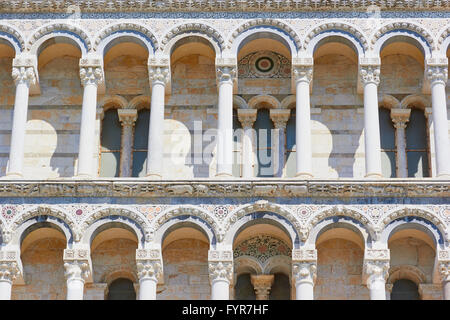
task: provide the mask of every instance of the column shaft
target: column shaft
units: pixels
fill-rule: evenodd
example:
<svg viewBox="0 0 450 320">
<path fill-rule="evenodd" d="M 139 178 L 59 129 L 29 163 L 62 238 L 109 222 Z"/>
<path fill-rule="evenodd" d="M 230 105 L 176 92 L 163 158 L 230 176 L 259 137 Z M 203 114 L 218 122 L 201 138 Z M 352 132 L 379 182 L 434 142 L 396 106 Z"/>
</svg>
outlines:
<svg viewBox="0 0 450 320">
<path fill-rule="evenodd" d="M 411 109 L 392 108 L 390 114 L 396 130 L 395 136 L 396 142 L 396 147 L 397 155 L 396 159 L 397 175 L 398 178 L 404 178 L 408 177 L 407 166 L 406 143 L 405 129 L 409 120 Z"/>
<path fill-rule="evenodd" d="M 216 176 L 231 177 L 232 175 L 233 153 L 233 118 L 232 120 L 233 112 L 233 84 L 232 77 L 229 70 L 225 70 L 223 74 L 219 81 L 218 115 L 218 132 L 217 155 L 217 171 Z"/>
<path fill-rule="evenodd" d="M 296 81 L 296 176 L 305 178 L 312 177 L 312 160 L 311 137 L 310 103 L 310 82 L 312 79 L 312 66 L 305 66 L 294 69 L 294 73 L 297 78 Z"/>
<path fill-rule="evenodd" d="M 147 176 L 156 179 L 162 179 L 163 157 L 163 143 L 164 121 L 165 87 L 165 82 L 158 79 L 153 81 L 152 86 L 151 106 L 149 132 L 148 155 L 147 172 Z"/>
<path fill-rule="evenodd" d="M 139 284 L 140 282 L 139 295 L 139 300 L 156 300 L 156 296 L 157 280 L 156 278 L 142 278 L 144 279 L 140 279 Z"/>
<path fill-rule="evenodd" d="M 253 155 L 253 139 L 254 135 L 253 128 L 251 127 L 244 127 L 242 146 L 242 157 L 243 161 L 242 174 L 243 178 L 251 178 L 254 176 Z"/>
<path fill-rule="evenodd" d="M 11 300 L 12 283 L 13 282 L 7 279 L 0 279 L 0 300 Z"/>
<path fill-rule="evenodd" d="M 435 152 L 436 154 L 436 177 L 450 175 L 450 153 L 448 131 L 447 111 L 446 100 L 445 83 L 442 81 L 437 81 L 432 84 L 431 93 L 432 91 L 432 111 L 434 126 Z"/>
<path fill-rule="evenodd" d="M 119 118 L 122 125 L 121 146 L 120 169 L 120 177 L 132 177 L 132 164 L 133 148 L 134 128 L 135 122 L 137 118 L 137 109 L 118 109 Z"/>
<path fill-rule="evenodd" d="M 84 290 L 84 280 L 80 278 L 75 278 L 71 279 L 67 279 L 67 300 L 83 300 Z"/>
<path fill-rule="evenodd" d="M 216 280 L 212 281 L 211 286 L 211 300 L 229 300 L 229 287 L 230 285 L 228 280 L 218 279 L 220 280 Z"/>
</svg>

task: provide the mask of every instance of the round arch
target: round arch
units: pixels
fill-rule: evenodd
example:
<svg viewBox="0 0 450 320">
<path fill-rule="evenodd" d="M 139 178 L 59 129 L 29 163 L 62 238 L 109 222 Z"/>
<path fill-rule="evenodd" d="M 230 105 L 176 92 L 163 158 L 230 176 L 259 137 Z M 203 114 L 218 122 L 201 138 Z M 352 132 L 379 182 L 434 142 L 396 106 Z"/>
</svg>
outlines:
<svg viewBox="0 0 450 320">
<path fill-rule="evenodd" d="M 419 26 L 412 23 L 392 23 L 381 26 L 378 30 L 376 30 L 372 39 L 372 45 L 375 56 L 380 56 L 382 49 L 387 45 L 394 42 L 401 41 L 409 43 L 417 47 L 422 53 L 425 60 L 431 57 L 431 53 L 433 45 L 433 38 L 426 30 Z"/>
<path fill-rule="evenodd" d="M 150 57 L 154 55 L 159 45 L 153 31 L 144 26 L 133 23 L 114 23 L 116 24 L 109 25 L 99 32 L 95 41 L 95 51 L 103 56 L 105 55 L 110 48 L 124 41 L 137 43 L 147 49 Z"/>
<path fill-rule="evenodd" d="M 281 103 L 278 100 L 278 99 L 273 96 L 269 95 L 259 95 L 252 97 L 248 102 L 248 107 L 251 109 L 258 109 L 258 105 L 262 104 L 267 105 L 268 105 L 270 109 L 278 109 L 281 107 Z"/>
<path fill-rule="evenodd" d="M 409 95 L 402 99 L 401 103 L 401 108 L 406 108 L 417 107 L 423 110 L 426 108 L 431 106 L 431 103 L 429 99 L 423 95 L 419 94 L 411 94 L 413 95 Z"/>
<path fill-rule="evenodd" d="M 309 233 L 309 236 L 306 244 L 312 247 L 316 245 L 316 243 L 320 236 L 326 232 L 336 228 L 341 228 L 346 229 L 356 234 L 359 238 L 364 247 L 360 249 L 364 250 L 367 247 L 371 247 L 372 238 L 369 232 L 363 224 L 359 221 L 351 217 L 347 216 L 334 216 L 330 217 L 326 217 L 315 224 Z M 362 244 L 357 243 L 359 247 Z"/>
<path fill-rule="evenodd" d="M 237 95 L 233 95 L 233 106 L 236 110 L 237 108 L 244 109 L 249 109 L 249 107 L 246 101 L 241 97 Z"/>
<path fill-rule="evenodd" d="M 0 38 L 15 50 L 15 54 L 17 55 L 21 53 L 25 50 L 25 42 L 24 38 L 20 32 L 14 27 L 4 23 L 0 23 Z"/>
<path fill-rule="evenodd" d="M 142 95 L 134 98 L 129 102 L 127 107 L 124 108 L 131 109 L 135 109 L 139 110 L 143 109 L 150 108 L 151 102 L 151 98 L 148 96 Z"/>
<path fill-rule="evenodd" d="M 106 96 L 102 98 L 98 105 L 101 108 L 105 111 L 109 109 L 115 107 L 113 108 L 122 109 L 127 108 L 128 104 L 128 102 L 124 97 L 117 95 L 113 95 L 111 96 Z"/>
<path fill-rule="evenodd" d="M 292 57 L 297 57 L 299 51 L 302 46 L 300 38 L 294 29 L 285 23 L 274 19 L 256 19 L 244 23 L 235 29 L 231 34 L 227 47 L 233 56 L 237 56 L 241 48 L 247 43 L 253 40 L 261 38 L 271 38 L 278 41 L 287 47 L 290 51 Z"/>
<path fill-rule="evenodd" d="M 426 276 L 423 271 L 421 271 L 418 267 L 411 265 L 397 265 L 389 269 L 389 276 L 387 280 L 387 284 L 392 284 L 396 281 L 401 279 L 405 279 L 413 281 L 418 287 L 422 283 L 426 283 Z"/>
<path fill-rule="evenodd" d="M 448 27 L 446 26 L 440 33 L 439 31 L 438 41 L 438 45 L 437 49 L 440 54 L 442 57 L 446 57 L 446 54 L 449 48 L 450 44 L 450 27 Z"/>
<path fill-rule="evenodd" d="M 233 260 L 234 266 L 234 271 L 235 279 L 234 283 L 236 283 L 237 277 L 241 275 L 242 274 L 248 273 L 258 275 L 263 274 L 263 267 L 259 261 L 255 258 L 251 256 L 240 256 Z"/>
<path fill-rule="evenodd" d="M 296 95 L 290 95 L 286 97 L 281 101 L 280 108 L 283 109 L 296 108 Z"/>
<path fill-rule="evenodd" d="M 74 44 L 80 49 L 82 57 L 87 55 L 87 54 L 92 48 L 91 40 L 85 31 L 78 27 L 70 24 L 59 23 L 57 24 L 51 24 L 43 26 L 36 30 L 36 32 L 30 36 L 29 41 L 27 47 L 30 53 L 37 56 L 42 45 L 48 40 L 56 38 L 61 38 Z"/>
<path fill-rule="evenodd" d="M 217 57 L 221 57 L 224 46 L 224 40 L 221 34 L 214 27 L 202 22 L 203 23 L 186 23 L 178 25 L 174 27 L 166 33 L 161 42 L 161 46 L 160 50 L 162 51 L 163 55 L 168 57 L 172 55 L 173 50 L 178 42 L 186 38 L 193 37 L 197 37 L 205 40 L 214 50 Z"/>
<path fill-rule="evenodd" d="M 400 107 L 401 106 L 400 101 L 396 98 L 394 96 L 385 94 L 386 95 L 383 95 L 379 102 L 379 105 L 387 109 L 391 109 Z"/>
</svg>

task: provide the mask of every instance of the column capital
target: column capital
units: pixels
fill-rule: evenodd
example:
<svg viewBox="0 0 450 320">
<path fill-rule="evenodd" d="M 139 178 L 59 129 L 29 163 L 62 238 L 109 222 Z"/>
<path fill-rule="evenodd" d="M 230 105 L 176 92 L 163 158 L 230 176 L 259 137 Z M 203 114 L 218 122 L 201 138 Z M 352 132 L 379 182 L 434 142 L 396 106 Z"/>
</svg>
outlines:
<svg viewBox="0 0 450 320">
<path fill-rule="evenodd" d="M 372 285 L 377 281 L 381 281 L 385 282 L 387 280 L 389 273 L 388 274 L 389 268 L 389 261 L 383 260 L 365 260 L 363 266 L 363 282 L 370 290 Z"/>
<path fill-rule="evenodd" d="M 426 75 L 432 86 L 433 85 L 439 83 L 446 85 L 448 78 L 448 64 L 428 64 L 427 66 Z"/>
<path fill-rule="evenodd" d="M 359 74 L 362 84 L 365 85 L 371 83 L 375 84 L 378 86 L 380 82 L 380 65 L 378 64 L 360 64 L 359 69 Z"/>
<path fill-rule="evenodd" d="M 36 75 L 34 69 L 34 67 L 30 66 L 13 66 L 12 71 L 12 77 L 14 81 L 16 86 L 19 84 L 25 84 L 29 86 L 36 84 L 37 80 Z"/>
<path fill-rule="evenodd" d="M 408 109 L 396 108 L 392 108 L 390 114 L 392 120 L 395 128 L 406 128 L 406 125 L 409 120 L 410 115 L 411 113 L 411 109 L 407 108 Z"/>
<path fill-rule="evenodd" d="M 230 283 L 232 282 L 233 270 L 233 250 L 209 250 L 208 255 L 209 275 L 211 283 L 215 281 L 226 281 Z"/>
<path fill-rule="evenodd" d="M 257 109 L 237 109 L 238 116 L 238 120 L 241 122 L 242 126 L 244 129 L 251 128 L 253 127 L 253 123 L 256 121 L 257 115 Z"/>
<path fill-rule="evenodd" d="M 259 300 L 268 300 L 269 298 L 270 291 L 274 281 L 274 275 L 251 275 L 251 282 L 254 287 L 254 288 L 256 295 L 256 299 Z"/>
<path fill-rule="evenodd" d="M 438 264 L 439 275 L 440 275 L 442 282 L 449 282 L 450 280 L 450 261 L 448 260 L 446 261 L 439 261 Z"/>
<path fill-rule="evenodd" d="M 305 82 L 309 84 L 312 80 L 313 74 L 313 65 L 311 64 L 295 64 L 297 65 L 292 65 L 292 69 L 293 77 L 296 83 L 299 82 Z"/>
<path fill-rule="evenodd" d="M 276 129 L 285 129 L 286 127 L 287 122 L 289 119 L 291 110 L 289 109 L 270 109 L 270 117 L 271 119 L 274 123 Z"/>
<path fill-rule="evenodd" d="M 80 77 L 82 85 L 83 86 L 89 85 L 91 84 L 97 86 L 103 83 L 103 71 L 102 67 L 97 65 L 98 66 L 80 66 Z"/>
<path fill-rule="evenodd" d="M 22 264 L 20 260 L 20 252 L 13 250 L 6 250 L 4 251 L 0 251 L 0 279 L 6 281 L 14 282 L 17 284 L 23 284 L 23 275 Z"/>
<path fill-rule="evenodd" d="M 119 109 L 117 110 L 120 122 L 121 122 L 122 126 L 134 126 L 137 119 L 137 117 L 138 113 L 136 109 Z"/>
<path fill-rule="evenodd" d="M 170 71 L 170 65 L 169 65 L 161 63 L 156 64 L 149 64 L 148 67 L 148 71 L 150 82 L 151 85 L 155 83 L 157 83 L 161 84 L 165 86 L 169 84 L 171 76 Z"/>
<path fill-rule="evenodd" d="M 157 249 L 136 249 L 136 264 L 138 273 L 138 277 L 140 280 L 149 279 L 154 281 L 158 281 L 162 280 L 163 276 L 163 266 L 161 250 Z"/>
<path fill-rule="evenodd" d="M 217 80 L 219 83 L 226 82 L 230 82 L 234 83 L 234 82 L 237 78 L 237 66 L 234 64 L 224 64 L 220 65 L 216 65 L 216 68 Z"/>
<path fill-rule="evenodd" d="M 295 284 L 304 283 L 309 283 L 313 285 L 314 285 L 317 277 L 317 262 L 315 261 L 297 261 L 292 263 L 292 279 L 294 280 Z"/>
<path fill-rule="evenodd" d="M 67 280 L 77 279 L 84 281 L 92 282 L 92 277 L 90 255 L 90 249 L 75 248 L 77 249 L 65 249 L 63 254 L 63 258 L 65 271 L 65 276 Z"/>
</svg>

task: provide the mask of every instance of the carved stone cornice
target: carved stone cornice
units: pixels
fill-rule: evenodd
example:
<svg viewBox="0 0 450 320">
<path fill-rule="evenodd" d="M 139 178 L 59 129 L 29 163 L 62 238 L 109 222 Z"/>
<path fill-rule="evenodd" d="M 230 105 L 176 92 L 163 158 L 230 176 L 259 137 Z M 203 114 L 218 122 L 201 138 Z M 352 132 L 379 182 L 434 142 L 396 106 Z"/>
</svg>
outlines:
<svg viewBox="0 0 450 320">
<path fill-rule="evenodd" d="M 381 9 L 390 10 L 413 11 L 444 10 L 446 6 L 442 1 L 436 0 L 422 0 L 404 3 L 405 2 L 375 0 L 369 2 L 336 0 L 331 4 L 327 2 L 307 0 L 260 0 L 256 1 L 248 0 L 169 0 L 165 1 L 157 0 L 134 0 L 132 7 L 127 1 L 121 0 L 79 0 L 75 3 L 81 12 L 130 12 L 134 11 L 147 12 L 166 12 L 170 11 L 181 12 L 203 11 L 236 12 L 242 11 L 257 12 L 265 11 L 269 12 L 312 11 L 332 10 L 339 11 L 349 11 L 357 9 L 365 11 L 368 10 L 370 5 L 374 5 Z M 69 5 L 63 1 L 19 0 L 4 0 L 0 2 L 0 12 L 14 13 L 15 12 L 27 13 L 34 12 L 49 12 L 68 13 Z"/>
<path fill-rule="evenodd" d="M 138 274 L 138 278 L 141 280 L 150 279 L 157 282 L 162 280 L 163 276 L 163 268 L 162 255 L 160 250 L 156 249 L 136 249 L 136 263 Z"/>
<path fill-rule="evenodd" d="M 360 65 L 360 68 L 359 73 L 362 84 L 364 85 L 372 83 L 377 85 L 378 86 L 380 82 L 380 65 Z"/>
<path fill-rule="evenodd" d="M 270 197 L 339 197 L 343 198 L 364 197 L 392 197 L 396 198 L 419 197 L 450 197 L 450 182 L 444 180 L 440 181 L 406 180 L 364 181 L 351 179 L 302 181 L 291 181 L 282 179 L 244 180 L 224 180 L 198 179 L 186 181 L 168 181 L 154 182 L 143 179 L 131 179 L 123 182 L 119 179 L 97 180 L 88 181 L 84 180 L 24 181 L 5 180 L 0 180 L 0 198 L 35 197 L 168 197 L 225 197 L 229 196 L 236 197 L 257 197 L 261 196 Z"/>
<path fill-rule="evenodd" d="M 309 84 L 312 80 L 313 74 L 313 65 L 294 65 L 292 66 L 293 72 L 293 77 L 295 82 L 305 82 Z"/>
</svg>

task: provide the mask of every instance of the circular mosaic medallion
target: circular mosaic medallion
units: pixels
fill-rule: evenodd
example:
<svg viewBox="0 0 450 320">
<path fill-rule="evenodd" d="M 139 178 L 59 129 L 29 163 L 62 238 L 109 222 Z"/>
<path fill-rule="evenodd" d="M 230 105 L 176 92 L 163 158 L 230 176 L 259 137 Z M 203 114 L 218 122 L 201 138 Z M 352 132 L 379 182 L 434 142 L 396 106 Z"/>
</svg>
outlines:
<svg viewBox="0 0 450 320">
<path fill-rule="evenodd" d="M 83 214 L 83 210 L 79 209 L 77 210 L 76 211 L 76 215 L 78 215 L 79 216 Z"/>
<path fill-rule="evenodd" d="M 280 60 L 278 56 L 274 52 L 268 51 L 262 51 L 255 54 L 250 58 L 249 65 L 253 72 L 254 73 L 262 77 L 270 77 L 278 73 L 280 68 Z"/>
<path fill-rule="evenodd" d="M 224 206 L 218 206 L 214 209 L 214 213 L 217 217 L 222 218 L 226 217 L 226 216 L 228 213 L 228 209 Z"/>
<path fill-rule="evenodd" d="M 5 219 L 9 219 L 13 218 L 16 212 L 16 209 L 14 207 L 10 206 L 5 206 L 2 211 L 2 215 Z"/>
<path fill-rule="evenodd" d="M 255 62 L 255 66 L 258 71 L 263 72 L 269 72 L 273 69 L 274 65 L 274 63 L 272 59 L 268 57 L 261 57 Z"/>
</svg>

